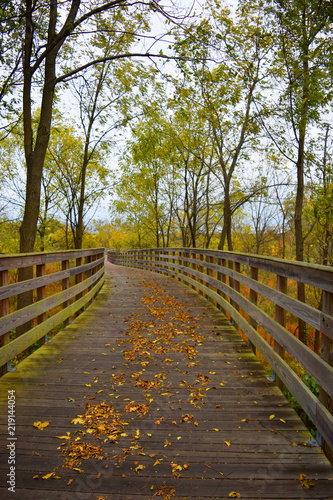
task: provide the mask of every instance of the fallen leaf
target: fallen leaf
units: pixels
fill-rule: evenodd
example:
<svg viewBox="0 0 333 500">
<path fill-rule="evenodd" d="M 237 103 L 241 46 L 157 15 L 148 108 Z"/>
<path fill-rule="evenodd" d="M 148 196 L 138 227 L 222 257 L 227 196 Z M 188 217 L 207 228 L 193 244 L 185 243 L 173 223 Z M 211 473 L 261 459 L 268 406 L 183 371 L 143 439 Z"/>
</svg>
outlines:
<svg viewBox="0 0 333 500">
<path fill-rule="evenodd" d="M 286 421 L 285 420 L 280 418 L 280 421 L 286 424 Z"/>
<path fill-rule="evenodd" d="M 44 480 L 51 478 L 55 473 L 56 472 L 52 472 L 42 477 L 43 481 Z"/>
<path fill-rule="evenodd" d="M 241 498 L 241 494 L 234 491 L 233 491 L 229 493 L 229 497 L 236 498 Z"/>
<path fill-rule="evenodd" d="M 310 479 L 306 479 L 306 474 L 301 473 L 299 477 L 299 481 L 301 482 L 302 487 L 307 488 L 307 489 L 311 488 L 315 486 L 315 481 L 314 481 Z"/>
<path fill-rule="evenodd" d="M 273 414 L 271 415 L 270 415 L 269 419 L 271 420 L 275 418 L 275 415 Z"/>
<path fill-rule="evenodd" d="M 38 428 L 40 430 L 42 430 L 50 424 L 50 421 L 40 422 L 39 420 L 38 422 L 34 422 L 33 427 Z"/>
<path fill-rule="evenodd" d="M 229 447 L 231 443 L 230 441 L 224 441 L 225 444 Z"/>
<path fill-rule="evenodd" d="M 138 466 L 134 469 L 137 473 L 145 468 L 145 466 L 141 465 Z"/>
</svg>

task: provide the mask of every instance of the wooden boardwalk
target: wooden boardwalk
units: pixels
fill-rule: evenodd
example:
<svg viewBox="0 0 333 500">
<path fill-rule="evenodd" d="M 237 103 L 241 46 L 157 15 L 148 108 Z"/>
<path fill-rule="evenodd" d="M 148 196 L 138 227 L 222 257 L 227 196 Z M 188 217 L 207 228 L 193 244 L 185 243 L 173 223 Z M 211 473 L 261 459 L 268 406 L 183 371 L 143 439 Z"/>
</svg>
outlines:
<svg viewBox="0 0 333 500">
<path fill-rule="evenodd" d="M 320 449 L 305 446 L 310 435 L 277 388 L 266 380 L 266 373 L 238 333 L 216 309 L 197 294 L 178 282 L 156 274 L 113 266 L 108 263 L 106 285 L 91 307 L 48 344 L 20 364 L 15 372 L 6 374 L 0 381 L 1 431 L 0 498 L 81 500 L 169 499 L 215 498 L 270 499 L 333 499 L 333 469 Z M 8 436 L 7 411 L 7 391 L 15 391 L 15 436 Z M 9 459 L 15 455 L 15 494 L 8 490 Z"/>
</svg>

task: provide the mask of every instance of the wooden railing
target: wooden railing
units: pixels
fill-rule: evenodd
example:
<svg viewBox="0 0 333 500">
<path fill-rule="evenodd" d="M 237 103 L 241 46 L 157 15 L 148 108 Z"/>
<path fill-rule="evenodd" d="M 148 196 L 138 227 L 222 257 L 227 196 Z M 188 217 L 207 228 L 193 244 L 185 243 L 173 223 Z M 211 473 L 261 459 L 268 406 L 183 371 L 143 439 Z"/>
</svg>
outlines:
<svg viewBox="0 0 333 500">
<path fill-rule="evenodd" d="M 260 256 L 230 252 L 195 249 L 164 248 L 160 249 L 134 250 L 123 252 L 108 252 L 108 260 L 113 264 L 136 267 L 165 274 L 179 279 L 213 301 L 235 324 L 246 336 L 254 351 L 258 350 L 271 367 L 279 387 L 286 386 L 316 426 L 318 442 L 323 437 L 325 441 L 324 445 L 330 454 L 333 448 L 333 268 L 329 267 Z M 297 318 L 316 330 L 316 339 L 321 341 L 321 348 L 315 352 L 302 342 L 286 328 L 286 312 L 289 317 Z M 285 360 L 287 356 L 297 362 L 319 384 L 319 399 L 309 388 Z M 305 283 L 308 295 L 316 293 L 321 310 L 313 306 L 299 301 L 290 295 L 290 290 L 297 287 L 297 283 Z M 274 281 L 274 288 L 266 283 Z"/>
<path fill-rule="evenodd" d="M 37 253 L 0 256 L 0 359 L 1 375 L 11 369 L 11 361 L 37 341 L 40 346 L 46 339 L 46 335 L 61 324 L 67 324 L 74 315 L 78 315 L 93 299 L 100 289 L 104 281 L 104 248 L 77 250 L 49 253 Z M 32 303 L 22 309 L 17 310 L 17 295 L 28 292 L 32 295 Z M 18 268 L 32 268 L 34 277 L 25 281 L 17 282 L 17 272 Z M 18 336 L 18 330 L 23 324 L 26 331 Z"/>
</svg>

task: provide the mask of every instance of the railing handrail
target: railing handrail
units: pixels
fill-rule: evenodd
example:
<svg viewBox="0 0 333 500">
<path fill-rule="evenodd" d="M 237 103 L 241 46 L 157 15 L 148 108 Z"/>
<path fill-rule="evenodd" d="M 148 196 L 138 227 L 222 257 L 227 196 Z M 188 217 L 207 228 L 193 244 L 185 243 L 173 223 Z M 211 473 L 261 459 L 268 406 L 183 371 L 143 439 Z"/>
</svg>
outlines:
<svg viewBox="0 0 333 500">
<path fill-rule="evenodd" d="M 333 292 L 333 267 L 281 258 L 275 257 L 226 251 L 195 248 L 184 248 L 174 247 L 170 248 L 164 247 L 154 248 L 134 249 L 115 252 L 113 253 L 125 254 L 130 252 L 137 253 L 153 251 L 166 252 L 179 252 L 201 254 L 240 263 L 241 264 L 257 267 L 259 269 L 274 273 L 278 270 L 279 274 L 293 280 L 314 286 L 320 288 L 324 286 L 327 291 Z M 304 269 L 308 272 L 313 271 L 309 274 L 304 274 Z M 320 281 L 324 278 L 324 282 Z"/>
<path fill-rule="evenodd" d="M 258 349 L 277 375 L 277 382 L 281 389 L 284 383 L 312 420 L 329 447 L 333 450 L 333 418 L 332 414 L 333 384 L 332 350 L 333 338 L 333 267 L 257 255 L 205 249 L 183 248 L 150 248 L 108 253 L 108 260 L 119 265 L 131 266 L 166 274 L 182 281 L 211 299 L 226 313 L 231 317 L 247 337 L 250 344 Z M 286 312 L 289 312 L 322 333 L 321 357 L 286 329 Z M 322 311 L 287 294 L 287 279 L 306 284 L 319 289 L 322 294 Z M 286 351 L 319 383 L 320 393 L 319 400 L 283 359 Z M 260 283 L 258 276 L 258 270 L 268 271 L 276 276 L 276 288 Z M 258 306 L 258 295 L 268 300 L 275 306 L 275 318 L 269 315 Z M 274 347 L 269 344 L 257 330 L 260 325 L 274 340 Z M 246 288 L 249 298 L 241 293 L 241 285 Z M 248 268 L 247 275 L 241 273 L 241 265 Z"/>
<path fill-rule="evenodd" d="M 99 291 L 104 281 L 104 248 L 92 248 L 94 249 L 74 250 L 51 252 L 39 252 L 28 254 L 0 255 L 0 370 L 3 375 L 11 366 L 11 360 L 31 346 L 37 340 L 41 346 L 44 342 L 43 338 L 54 328 L 62 323 L 67 324 L 70 317 L 79 314 L 92 300 Z M 21 282 L 8 283 L 9 271 L 22 268 L 32 268 L 36 266 L 36 277 Z M 10 299 L 35 290 L 37 294 L 37 299 L 22 309 L 10 311 Z M 10 332 L 30 322 L 37 318 L 37 325 L 26 329 L 24 333 L 14 339 L 10 339 Z M 57 291 L 46 297 L 46 286 L 60 281 L 61 291 Z M 46 274 L 46 264 L 57 263 L 61 264 L 61 270 Z M 51 310 L 62 305 L 61 310 L 47 317 Z M 71 283 L 70 279 L 75 277 L 75 284 Z M 75 265 L 69 265 L 75 259 Z M 82 264 L 84 257 L 87 261 Z"/>
</svg>

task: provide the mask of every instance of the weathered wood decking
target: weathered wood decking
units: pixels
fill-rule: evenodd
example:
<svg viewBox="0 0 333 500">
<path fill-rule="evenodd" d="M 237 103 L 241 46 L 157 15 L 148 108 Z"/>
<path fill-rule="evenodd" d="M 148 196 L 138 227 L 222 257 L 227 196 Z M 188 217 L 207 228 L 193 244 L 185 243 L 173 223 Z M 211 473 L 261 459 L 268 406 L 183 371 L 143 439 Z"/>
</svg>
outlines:
<svg viewBox="0 0 333 500">
<path fill-rule="evenodd" d="M 0 499 L 98 499 L 113 500 L 162 498 L 166 499 L 219 498 L 270 499 L 333 498 L 333 469 L 319 448 L 303 446 L 311 436 L 277 388 L 266 380 L 266 373 L 240 336 L 218 311 L 201 297 L 180 283 L 162 276 L 142 271 L 107 265 L 108 275 L 104 288 L 92 306 L 54 339 L 19 365 L 16 372 L 7 374 L 0 380 L 1 432 Z M 7 414 L 7 393 L 15 389 L 16 409 L 15 441 L 8 435 Z M 8 443 L 15 443 L 15 494 L 8 490 L 10 449 L 6 449 Z M 37 421 L 50 423 L 41 431 L 32 425 Z"/>
</svg>

